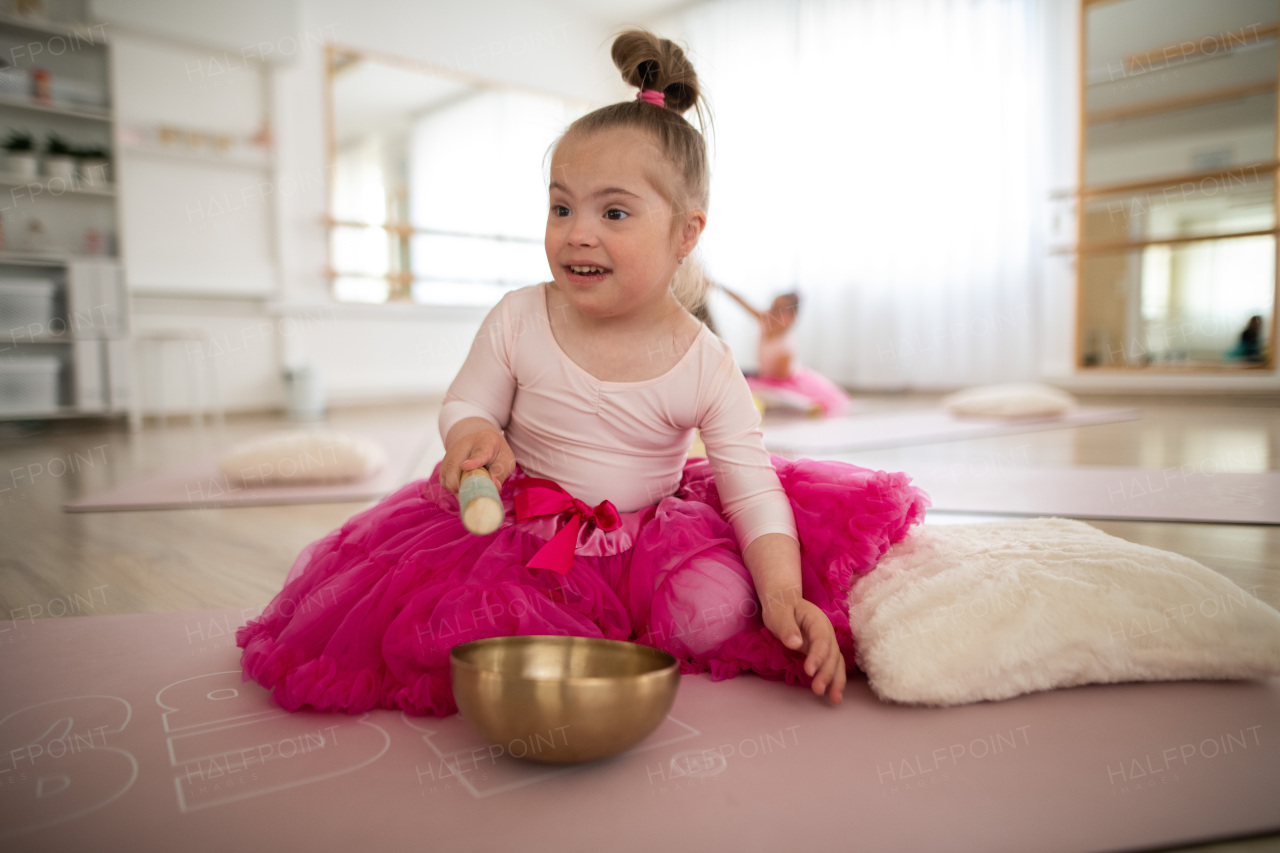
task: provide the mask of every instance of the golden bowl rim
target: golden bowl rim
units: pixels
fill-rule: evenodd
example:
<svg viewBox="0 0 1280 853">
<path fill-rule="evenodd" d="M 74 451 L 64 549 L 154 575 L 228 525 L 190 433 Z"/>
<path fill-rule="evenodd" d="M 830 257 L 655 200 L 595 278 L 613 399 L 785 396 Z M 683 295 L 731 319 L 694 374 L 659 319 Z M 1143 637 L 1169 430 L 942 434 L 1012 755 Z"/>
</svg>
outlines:
<svg viewBox="0 0 1280 853">
<path fill-rule="evenodd" d="M 565 635 L 510 635 L 477 639 L 456 645 L 450 649 L 450 664 L 455 667 L 464 667 L 475 672 L 515 681 L 540 682 L 561 682 L 573 684 L 599 682 L 615 682 L 620 679 L 640 679 L 665 677 L 673 673 L 679 677 L 679 660 L 670 652 L 650 646 L 625 640 Z M 457 655 L 459 650 L 484 644 L 498 644 L 513 641 L 529 642 L 534 641 L 555 641 L 557 645 L 570 641 L 586 642 L 592 644 L 617 645 L 646 649 L 669 661 L 663 667 L 639 674 L 611 676 L 571 676 L 541 677 L 502 673 L 492 669 L 484 668 Z"/>
</svg>

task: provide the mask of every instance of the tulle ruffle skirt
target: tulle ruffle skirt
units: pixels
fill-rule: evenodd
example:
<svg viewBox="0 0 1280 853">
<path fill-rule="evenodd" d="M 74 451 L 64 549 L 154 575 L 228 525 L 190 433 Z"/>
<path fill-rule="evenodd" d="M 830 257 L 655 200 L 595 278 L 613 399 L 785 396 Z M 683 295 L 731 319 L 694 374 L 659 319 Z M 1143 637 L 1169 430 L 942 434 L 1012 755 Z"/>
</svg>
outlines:
<svg viewBox="0 0 1280 853">
<path fill-rule="evenodd" d="M 749 670 L 767 678 L 808 685 L 801 654 L 787 649 L 764 627 L 754 587 L 720 503 L 708 462 L 691 459 L 684 468 L 681 490 L 653 506 L 621 514 L 621 525 L 610 532 L 588 523 L 579 532 L 572 565 L 565 574 L 525 566 L 562 525 L 564 519 L 549 515 L 517 522 L 512 508 L 519 471 L 501 489 L 508 517 L 500 529 L 487 536 L 470 535 L 460 523 L 457 499 L 441 487 L 437 474 L 409 484 L 301 551 L 280 593 L 259 616 L 237 631 L 244 675 L 267 687 L 281 706 L 358 712 L 381 707 L 443 717 L 456 710 L 450 686 L 449 651 L 460 643 L 495 636 L 526 634 L 568 635 L 637 641 L 672 652 L 686 673 L 709 673 L 718 680 Z M 793 510 L 801 544 L 803 593 L 829 615 L 849 667 L 854 659 L 846 598 L 854 576 L 871 570 L 883 553 L 922 519 L 929 500 L 903 476 L 834 462 L 773 458 Z"/>
<path fill-rule="evenodd" d="M 755 375 L 747 376 L 748 387 L 764 401 L 767 409 L 775 402 L 785 408 L 810 409 L 816 408 L 825 416 L 839 415 L 849 410 L 852 400 L 845 391 L 821 374 L 803 365 L 797 365 L 790 376 L 784 379 L 776 379 Z"/>
</svg>

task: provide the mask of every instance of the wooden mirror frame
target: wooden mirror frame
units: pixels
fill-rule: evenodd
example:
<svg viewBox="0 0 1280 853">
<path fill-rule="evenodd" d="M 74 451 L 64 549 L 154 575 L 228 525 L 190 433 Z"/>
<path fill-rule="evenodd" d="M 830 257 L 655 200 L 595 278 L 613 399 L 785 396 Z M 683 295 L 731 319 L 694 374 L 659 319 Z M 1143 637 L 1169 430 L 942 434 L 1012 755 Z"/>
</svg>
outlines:
<svg viewBox="0 0 1280 853">
<path fill-rule="evenodd" d="M 1256 84 L 1210 93 L 1215 97 L 1184 96 L 1157 103 L 1164 109 L 1175 109 L 1271 91 L 1277 98 L 1276 123 L 1272 160 L 1257 164 L 1236 164 L 1229 167 L 1091 187 L 1086 185 L 1087 142 L 1090 117 L 1087 107 L 1088 73 L 1088 14 L 1091 9 L 1128 0 L 1080 0 L 1078 24 L 1078 124 L 1079 132 L 1076 191 L 1074 195 L 1076 228 L 1074 247 L 1075 291 L 1074 365 L 1077 371 L 1125 371 L 1158 369 L 1162 373 L 1198 373 L 1233 374 L 1275 371 L 1276 366 L 1277 320 L 1280 315 L 1280 50 L 1277 51 L 1277 76 L 1267 85 Z M 1273 202 L 1275 218 L 1271 229 L 1233 234 L 1229 237 L 1272 236 L 1275 242 L 1272 301 L 1265 360 L 1246 366 L 1229 363 L 1179 366 L 1173 365 L 1098 365 L 1085 363 L 1083 256 L 1088 253 L 1113 250 L 1122 244 L 1137 249 L 1156 244 L 1173 245 L 1222 238 L 1226 235 L 1175 237 L 1120 244 L 1085 245 L 1085 204 L 1090 198 L 1133 191 L 1166 187 L 1185 181 L 1219 178 L 1240 169 L 1255 169 L 1260 174 L 1270 174 L 1273 184 Z M 1267 26 L 1266 37 L 1277 38 L 1278 24 Z M 1161 53 L 1157 47 L 1141 54 L 1147 56 Z"/>
</svg>

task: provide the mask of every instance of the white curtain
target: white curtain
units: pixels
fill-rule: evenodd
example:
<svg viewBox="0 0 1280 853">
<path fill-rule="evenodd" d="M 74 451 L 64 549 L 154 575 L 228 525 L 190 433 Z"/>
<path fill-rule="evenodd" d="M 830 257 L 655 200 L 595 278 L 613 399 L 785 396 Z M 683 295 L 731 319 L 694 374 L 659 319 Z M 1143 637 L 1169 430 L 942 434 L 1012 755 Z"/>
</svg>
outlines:
<svg viewBox="0 0 1280 853">
<path fill-rule="evenodd" d="M 801 361 L 854 388 L 942 388 L 1034 377 L 1038 356 L 1035 323 L 1044 252 L 1042 209 L 1044 205 L 1043 0 L 846 0 L 842 2 L 783 2 L 779 0 L 722 0 L 693 7 L 681 16 L 680 28 L 711 99 L 714 121 L 712 201 L 701 254 L 712 277 L 740 290 L 762 306 L 777 293 L 796 287 L 803 297 L 796 334 Z M 728 300 L 712 302 L 715 319 L 745 364 L 753 361 L 754 330 Z"/>
</svg>

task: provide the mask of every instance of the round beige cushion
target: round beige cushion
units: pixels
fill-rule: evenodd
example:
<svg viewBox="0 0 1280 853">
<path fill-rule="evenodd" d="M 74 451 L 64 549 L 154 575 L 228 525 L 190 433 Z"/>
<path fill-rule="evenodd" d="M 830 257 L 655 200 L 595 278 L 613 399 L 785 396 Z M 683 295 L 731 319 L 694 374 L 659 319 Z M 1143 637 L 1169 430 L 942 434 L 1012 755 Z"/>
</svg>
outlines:
<svg viewBox="0 0 1280 853">
<path fill-rule="evenodd" d="M 946 411 L 955 416 L 1013 419 L 1028 419 L 1061 417 L 1077 407 L 1077 401 L 1072 395 L 1053 387 L 1037 383 L 1015 383 L 974 387 L 949 395 L 942 400 L 942 405 Z"/>
<path fill-rule="evenodd" d="M 219 471 L 231 481 L 246 486 L 305 485 L 319 483 L 347 482 L 361 480 L 379 471 L 387 462 L 386 452 L 379 443 L 371 439 L 337 431 L 317 430 L 297 430 L 272 433 L 234 445 L 220 460 Z"/>
</svg>

